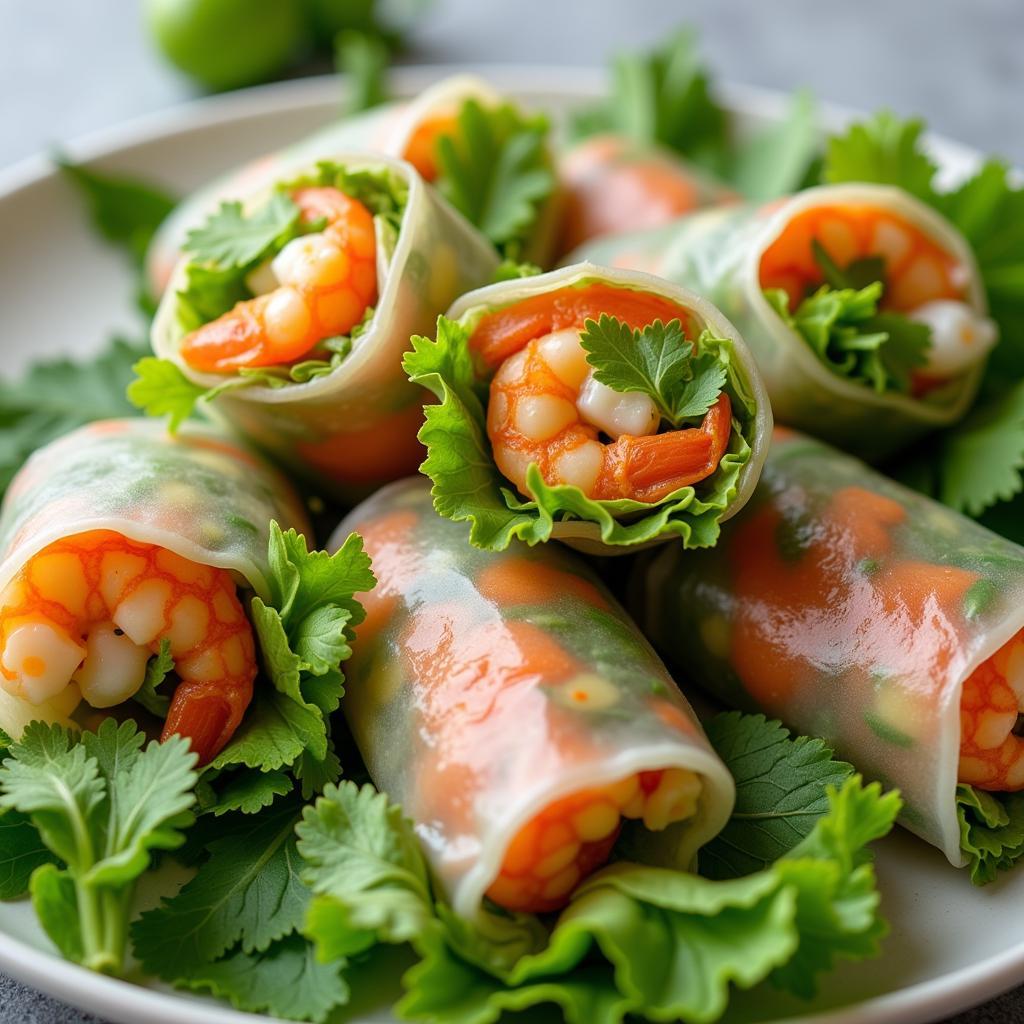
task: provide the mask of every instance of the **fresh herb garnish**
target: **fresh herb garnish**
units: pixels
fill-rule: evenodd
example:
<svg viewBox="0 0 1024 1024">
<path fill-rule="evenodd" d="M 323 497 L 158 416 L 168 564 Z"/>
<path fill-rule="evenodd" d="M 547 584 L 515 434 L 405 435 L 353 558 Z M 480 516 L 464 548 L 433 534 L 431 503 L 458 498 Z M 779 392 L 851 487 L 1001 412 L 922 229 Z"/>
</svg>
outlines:
<svg viewBox="0 0 1024 1024">
<path fill-rule="evenodd" d="M 780 723 L 761 716 L 727 712 L 716 715 L 706 725 L 708 738 L 736 781 L 737 797 L 733 815 L 722 831 L 700 851 L 700 874 L 714 878 L 738 877 L 763 869 L 786 854 L 803 841 L 829 809 L 828 786 L 839 790 L 854 773 L 853 765 L 835 759 L 831 750 L 819 739 L 793 735 Z"/>
<path fill-rule="evenodd" d="M 491 108 L 469 98 L 459 110 L 455 135 L 443 134 L 437 140 L 438 175 L 436 185 L 443 195 L 511 260 L 520 258 L 539 219 L 541 208 L 554 190 L 555 180 L 547 140 L 549 125 L 543 115 L 526 115 L 507 102 Z"/>
<path fill-rule="evenodd" d="M 642 393 L 651 398 L 663 419 L 676 429 L 689 420 L 703 416 L 719 397 L 726 380 L 727 368 L 708 348 L 711 341 L 722 342 L 705 329 L 695 344 L 687 339 L 680 320 L 675 319 L 666 324 L 658 320 L 642 328 L 634 328 L 612 316 L 603 313 L 598 321 L 588 320 L 580 338 L 596 380 L 620 392 Z"/>
<path fill-rule="evenodd" d="M 130 721 L 119 725 L 108 718 L 95 733 L 87 732 L 78 737 L 58 726 L 31 722 L 0 768 L 0 805 L 28 815 L 46 847 L 65 867 L 50 863 L 37 868 L 31 879 L 32 901 L 45 930 L 65 956 L 97 971 L 117 974 L 122 970 L 135 883 L 150 865 L 152 850 L 172 850 L 184 841 L 184 831 L 193 821 L 196 756 L 180 736 L 142 748 L 145 738 Z"/>
<path fill-rule="evenodd" d="M 987 884 L 995 880 L 999 873 L 1014 867 L 1024 856 L 1024 793 L 991 793 L 962 784 L 957 787 L 957 811 L 961 837 L 961 850 L 967 859 L 972 881 L 977 885 Z"/>
<path fill-rule="evenodd" d="M 211 270 L 226 271 L 245 269 L 258 264 L 281 249 L 286 242 L 296 234 L 299 224 L 300 210 L 293 200 L 282 191 L 274 191 L 266 201 L 250 212 L 245 212 L 240 201 L 226 201 L 202 224 L 189 231 L 183 250 L 193 261 L 201 263 Z"/>
<path fill-rule="evenodd" d="M 390 52 L 388 46 L 380 37 L 364 32 L 350 30 L 339 33 L 335 41 L 335 65 L 338 72 L 346 77 L 346 92 L 344 106 L 345 116 L 352 116 L 385 103 L 389 98 L 386 76 L 390 63 Z"/>
<path fill-rule="evenodd" d="M 93 358 L 79 361 L 61 357 L 44 359 L 34 363 L 20 379 L 0 382 L 0 493 L 5 489 L 17 471 L 32 452 L 60 436 L 92 421 L 137 414 L 125 397 L 125 389 L 132 377 L 132 366 L 149 347 L 117 338 Z"/>
</svg>

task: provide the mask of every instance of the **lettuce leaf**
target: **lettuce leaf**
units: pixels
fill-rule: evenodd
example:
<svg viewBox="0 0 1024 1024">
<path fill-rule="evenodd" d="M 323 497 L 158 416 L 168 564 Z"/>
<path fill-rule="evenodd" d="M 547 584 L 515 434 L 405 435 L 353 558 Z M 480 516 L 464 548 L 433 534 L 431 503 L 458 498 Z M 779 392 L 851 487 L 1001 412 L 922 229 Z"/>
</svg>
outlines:
<svg viewBox="0 0 1024 1024">
<path fill-rule="evenodd" d="M 877 912 L 878 901 L 868 844 L 889 831 L 901 804 L 899 798 L 853 776 L 839 790 L 828 788 L 828 807 L 809 834 L 784 857 L 754 875 L 721 881 L 625 862 L 610 865 L 582 884 L 547 936 L 535 918 L 489 911 L 475 924 L 457 918 L 426 889 L 427 869 L 409 823 L 380 794 L 348 784 L 331 789 L 304 815 L 298 849 L 309 867 L 304 877 L 316 892 L 304 930 L 323 958 L 351 955 L 380 943 L 410 942 L 421 959 L 403 978 L 406 994 L 396 1009 L 404 1019 L 453 1024 L 488 1024 L 507 1010 L 524 1010 L 547 1002 L 560 1006 L 568 1020 L 617 1022 L 634 1013 L 655 1020 L 713 1021 L 727 1008 L 731 986 L 747 988 L 764 981 L 801 995 L 813 994 L 816 976 L 840 958 L 875 956 L 886 929 Z"/>
<path fill-rule="evenodd" d="M 535 499 L 521 499 L 495 466 L 486 430 L 487 385 L 474 365 L 468 344 L 470 330 L 465 324 L 439 317 L 435 339 L 416 335 L 402 365 L 412 381 L 429 389 L 441 402 L 425 407 L 425 422 L 418 435 L 429 454 L 420 469 L 433 481 L 434 508 L 447 519 L 470 522 L 470 542 L 479 547 L 503 551 L 514 538 L 533 544 L 548 541 L 557 522 L 577 520 L 598 524 L 601 541 L 610 546 L 631 546 L 662 536 L 679 536 L 688 547 L 712 546 L 718 538 L 720 518 L 736 494 L 740 472 L 750 457 L 754 403 L 741 380 L 729 340 L 706 337 L 707 351 L 726 371 L 725 389 L 734 403 L 733 437 L 716 473 L 698 485 L 681 488 L 653 505 L 627 499 L 593 501 L 575 486 L 545 484 L 536 466 L 530 466 L 526 479 Z"/>
<path fill-rule="evenodd" d="M 1014 867 L 1024 856 L 1024 793 L 990 793 L 962 784 L 957 787 L 957 811 L 961 835 L 961 850 L 967 859 L 972 881 L 977 885 L 985 885 L 995 880 L 1000 873 Z"/>
<path fill-rule="evenodd" d="M 876 281 L 858 290 L 847 288 L 837 290 L 827 283 L 801 302 L 795 311 L 790 312 L 788 295 L 782 290 L 770 289 L 764 292 L 765 298 L 787 326 L 798 332 L 821 362 L 833 373 L 867 385 L 880 394 L 891 391 L 906 393 L 910 392 L 912 371 L 926 363 L 931 334 L 927 326 L 895 313 L 879 313 L 877 308 L 883 292 L 883 283 Z"/>
</svg>

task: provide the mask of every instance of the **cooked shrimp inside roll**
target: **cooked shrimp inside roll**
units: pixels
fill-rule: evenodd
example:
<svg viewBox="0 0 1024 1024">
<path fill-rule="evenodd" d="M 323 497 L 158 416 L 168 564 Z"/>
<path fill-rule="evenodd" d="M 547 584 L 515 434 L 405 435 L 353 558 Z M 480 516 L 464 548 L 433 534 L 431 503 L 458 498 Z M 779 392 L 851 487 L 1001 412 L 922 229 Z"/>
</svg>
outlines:
<svg viewBox="0 0 1024 1024">
<path fill-rule="evenodd" d="M 175 552 L 104 530 L 77 534 L 54 542 L 30 558 L 0 594 L 0 686 L 11 696 L 34 707 L 58 705 L 68 715 L 81 700 L 93 708 L 110 708 L 132 698 L 142 686 L 150 657 L 167 644 L 178 680 L 162 735 L 179 734 L 188 738 L 203 763 L 212 759 L 234 734 L 251 699 L 257 669 L 252 631 L 230 572 L 188 560 Z"/>
</svg>

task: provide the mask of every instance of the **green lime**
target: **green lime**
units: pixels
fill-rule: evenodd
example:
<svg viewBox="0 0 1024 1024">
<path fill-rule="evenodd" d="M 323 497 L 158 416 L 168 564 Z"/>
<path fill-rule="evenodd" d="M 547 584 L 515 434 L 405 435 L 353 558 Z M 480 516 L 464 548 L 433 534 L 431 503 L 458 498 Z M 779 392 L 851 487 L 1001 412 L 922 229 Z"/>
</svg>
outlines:
<svg viewBox="0 0 1024 1024">
<path fill-rule="evenodd" d="M 296 56 L 306 41 L 307 23 L 304 4 L 299 0 L 146 0 L 146 18 L 152 34 L 165 56 L 181 70 L 213 89 L 228 89 L 265 81 L 286 67 Z"/>
</svg>

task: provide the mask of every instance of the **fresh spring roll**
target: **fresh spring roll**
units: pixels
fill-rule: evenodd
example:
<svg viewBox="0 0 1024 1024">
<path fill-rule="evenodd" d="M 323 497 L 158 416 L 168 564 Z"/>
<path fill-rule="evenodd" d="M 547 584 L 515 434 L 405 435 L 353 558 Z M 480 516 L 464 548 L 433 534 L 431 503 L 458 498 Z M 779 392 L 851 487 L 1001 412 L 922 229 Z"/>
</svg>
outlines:
<svg viewBox="0 0 1024 1024">
<path fill-rule="evenodd" d="M 353 530 L 361 533 L 378 582 L 373 592 L 360 597 L 367 614 L 357 633 L 342 706 L 374 783 L 413 820 L 423 847 L 457 914 L 472 918 L 485 896 L 508 910 L 542 912 L 565 906 L 578 882 L 605 862 L 622 836 L 633 859 L 687 870 L 700 846 L 715 836 L 731 815 L 734 782 L 703 734 L 687 702 L 633 623 L 585 566 L 556 544 L 535 550 L 519 544 L 500 554 L 467 546 L 463 529 L 435 515 L 426 481 L 418 477 L 390 485 L 353 511 L 334 534 L 332 548 Z"/>
<path fill-rule="evenodd" d="M 996 331 L 986 316 L 986 296 L 974 256 L 965 238 L 939 214 L 901 189 L 858 183 L 812 188 L 780 202 L 705 211 L 666 227 L 585 246 L 572 257 L 653 272 L 708 296 L 736 325 L 758 360 L 777 420 L 809 432 L 871 461 L 882 458 L 928 431 L 960 420 L 974 399 Z"/>
<path fill-rule="evenodd" d="M 154 294 L 161 295 L 167 286 L 189 231 L 200 225 L 226 199 L 252 194 L 337 153 L 372 153 L 408 161 L 425 180 L 432 183 L 438 179 L 437 145 L 439 138 L 456 133 L 459 114 L 468 102 L 490 110 L 505 108 L 512 117 L 524 118 L 507 98 L 477 76 L 457 75 L 440 81 L 410 101 L 392 102 L 340 120 L 291 146 L 258 159 L 219 178 L 182 201 L 159 228 L 146 254 L 147 275 Z M 558 222 L 556 197 L 552 194 L 543 206 L 522 257 L 545 264 L 551 254 Z"/>
<path fill-rule="evenodd" d="M 404 364 L 412 379 L 435 392 L 442 404 L 429 407 L 420 437 L 429 452 L 422 469 L 434 482 L 435 507 L 443 516 L 471 522 L 471 542 L 500 550 L 515 536 L 532 544 L 556 538 L 593 553 L 613 553 L 678 535 L 689 547 L 714 544 L 720 523 L 740 510 L 756 484 L 770 434 L 771 410 L 753 358 L 730 322 L 711 303 L 680 287 L 645 274 L 581 264 L 542 275 L 502 282 L 462 296 L 438 324 L 437 341 L 418 337 Z"/>
<path fill-rule="evenodd" d="M 0 525 L 0 728 L 15 739 L 33 718 L 73 725 L 72 715 L 121 704 L 139 694 L 151 659 L 166 644 L 178 679 L 162 733 L 188 736 L 202 763 L 211 760 L 234 734 L 252 697 L 258 661 L 253 631 L 241 598 L 250 590 L 269 602 L 268 536 L 272 519 L 284 530 L 309 531 L 304 510 L 288 483 L 263 462 L 212 429 L 189 424 L 173 439 L 157 422 L 133 419 L 105 421 L 81 428 L 37 451 L 13 480 L 5 496 Z"/>
<path fill-rule="evenodd" d="M 861 462 L 800 434 L 778 430 L 759 486 L 744 515 L 724 531 L 716 550 L 684 555 L 679 547 L 665 548 L 648 566 L 643 583 L 646 632 L 667 657 L 727 703 L 776 715 L 800 732 L 822 737 L 863 772 L 901 790 L 905 803 L 904 825 L 940 849 L 955 866 L 970 861 L 976 878 L 986 879 L 1024 853 L 1024 798 L 1012 795 L 1024 791 L 1024 743 L 1020 727 L 1024 701 L 1024 550 L 947 508 L 876 473 Z M 1017 832 L 995 837 L 1009 819 L 1017 822 Z"/>
<path fill-rule="evenodd" d="M 559 252 L 565 254 L 592 239 L 659 227 L 702 208 L 738 202 L 739 195 L 669 149 L 651 145 L 642 145 L 624 136 L 606 133 L 578 142 L 558 159 L 558 171 L 563 193 L 562 229 Z"/>
<path fill-rule="evenodd" d="M 254 443 L 315 484 L 339 494 L 365 490 L 413 471 L 423 455 L 415 436 L 422 420 L 422 391 L 410 385 L 400 365 L 411 334 L 427 329 L 456 296 L 490 278 L 497 263 L 497 253 L 470 225 L 427 186 L 408 164 L 382 158 L 341 156 L 276 180 L 274 186 L 248 198 L 243 212 L 217 212 L 193 238 L 153 321 L 152 342 L 158 356 L 174 362 L 188 379 L 212 397 L 210 407 Z M 270 222 L 253 246 L 237 225 L 252 232 Z"/>
</svg>

